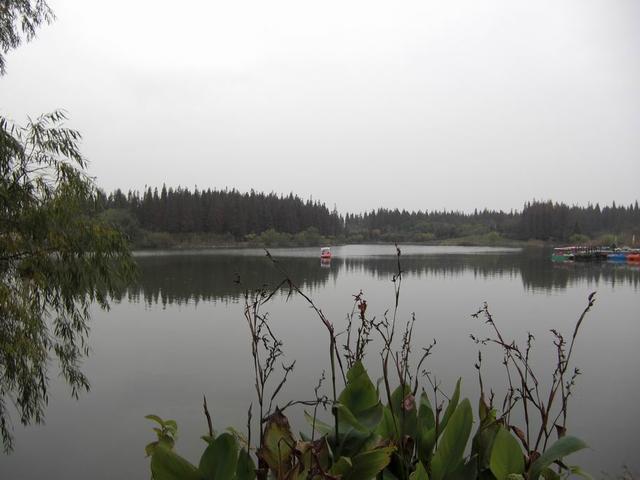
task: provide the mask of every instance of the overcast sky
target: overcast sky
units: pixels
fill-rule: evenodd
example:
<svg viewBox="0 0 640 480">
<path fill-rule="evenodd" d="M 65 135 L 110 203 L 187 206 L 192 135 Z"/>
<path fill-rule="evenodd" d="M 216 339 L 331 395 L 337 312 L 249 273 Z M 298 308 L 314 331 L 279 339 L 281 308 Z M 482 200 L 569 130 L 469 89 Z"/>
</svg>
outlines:
<svg viewBox="0 0 640 480">
<path fill-rule="evenodd" d="M 311 196 L 345 212 L 381 207 L 416 209 L 518 208 L 533 198 L 579 203 L 630 203 L 640 197 L 640 3 L 636 0 L 506 0 L 332 1 L 228 0 L 224 1 L 48 0 L 59 19 L 40 30 L 34 41 L 7 55 L 8 74 L 0 79 L 0 113 L 17 121 L 58 108 L 65 108 L 84 137 L 82 147 L 98 184 L 105 189 L 142 189 L 145 185 L 251 189 Z"/>
</svg>

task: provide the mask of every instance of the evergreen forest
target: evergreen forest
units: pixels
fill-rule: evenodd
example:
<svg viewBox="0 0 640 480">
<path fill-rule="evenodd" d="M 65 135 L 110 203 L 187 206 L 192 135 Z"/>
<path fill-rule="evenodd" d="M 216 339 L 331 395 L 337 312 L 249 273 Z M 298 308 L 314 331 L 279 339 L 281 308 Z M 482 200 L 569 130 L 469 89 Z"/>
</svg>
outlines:
<svg viewBox="0 0 640 480">
<path fill-rule="evenodd" d="M 172 246 L 178 237 L 188 242 L 227 243 L 247 242 L 265 245 L 316 245 L 327 241 L 352 242 L 446 242 L 456 239 L 468 244 L 493 244 L 533 240 L 555 243 L 569 242 L 630 243 L 640 236 L 640 209 L 637 202 L 627 206 L 613 204 L 602 207 L 598 204 L 582 206 L 546 201 L 528 201 L 521 210 L 500 211 L 483 209 L 472 212 L 424 210 L 415 211 L 381 208 L 362 213 L 339 214 L 336 208 L 330 209 L 324 203 L 311 199 L 305 200 L 292 193 L 285 195 L 232 190 L 174 188 L 163 186 L 160 190 L 149 188 L 142 192 L 116 190 L 109 194 L 100 191 L 97 208 L 103 217 L 125 231 L 136 246 L 147 247 Z"/>
</svg>

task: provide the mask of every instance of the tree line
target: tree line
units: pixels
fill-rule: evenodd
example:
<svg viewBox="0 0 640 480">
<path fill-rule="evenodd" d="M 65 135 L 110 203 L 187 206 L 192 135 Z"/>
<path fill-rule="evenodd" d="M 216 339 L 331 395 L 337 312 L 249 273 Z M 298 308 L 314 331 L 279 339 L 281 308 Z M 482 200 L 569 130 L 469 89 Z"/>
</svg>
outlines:
<svg viewBox="0 0 640 480">
<path fill-rule="evenodd" d="M 243 192 L 233 189 L 208 189 L 204 190 L 161 186 L 161 189 L 148 187 L 143 192 L 131 191 L 125 193 L 119 189 L 109 194 L 102 192 L 98 195 L 98 209 L 129 231 L 140 229 L 151 232 L 211 234 L 225 235 L 235 241 L 242 241 L 270 231 L 293 235 L 311 231 L 323 237 L 338 238 L 348 241 L 437 241 L 454 238 L 501 238 L 519 240 L 533 239 L 558 242 L 598 237 L 604 235 L 636 235 L 640 238 L 640 210 L 637 202 L 627 206 L 590 204 L 586 207 L 548 201 L 528 201 L 521 211 L 477 210 L 471 213 L 458 211 L 413 211 L 381 208 L 362 213 L 339 214 L 335 207 L 330 210 L 324 203 L 310 199 L 304 200 L 295 194 L 279 195 L 273 193 Z"/>
<path fill-rule="evenodd" d="M 615 202 L 602 208 L 597 204 L 584 207 L 549 201 L 534 201 L 526 203 L 521 211 L 476 210 L 472 213 L 456 211 L 415 211 L 380 209 L 360 214 L 346 214 L 345 219 L 345 231 L 350 234 L 358 234 L 370 239 L 378 237 L 382 239 L 422 240 L 424 241 L 463 237 L 476 237 L 493 233 L 506 238 L 519 240 L 568 241 L 574 239 L 596 238 L 605 235 L 636 235 L 640 240 L 640 209 L 637 202 L 627 206 L 617 206 Z"/>
<path fill-rule="evenodd" d="M 312 228 L 317 229 L 321 235 L 335 236 L 343 232 L 343 220 L 336 210 L 330 211 L 323 203 L 309 199 L 305 201 L 295 195 L 280 196 L 273 193 L 268 194 L 254 192 L 242 193 L 234 189 L 228 190 L 191 190 L 179 187 L 175 189 L 164 186 L 159 190 L 148 188 L 142 193 L 130 190 L 126 195 L 119 189 L 108 195 L 102 194 L 100 200 L 100 208 L 122 210 L 132 215 L 141 228 L 154 232 L 231 234 L 236 240 L 242 239 L 249 234 L 258 234 L 271 229 L 280 232 L 294 234 Z"/>
</svg>

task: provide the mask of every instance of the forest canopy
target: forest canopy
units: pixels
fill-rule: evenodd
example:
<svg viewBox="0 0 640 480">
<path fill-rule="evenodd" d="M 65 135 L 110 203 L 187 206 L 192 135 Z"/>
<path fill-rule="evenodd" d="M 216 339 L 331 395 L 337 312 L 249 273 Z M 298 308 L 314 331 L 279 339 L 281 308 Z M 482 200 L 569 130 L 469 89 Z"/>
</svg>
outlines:
<svg viewBox="0 0 640 480">
<path fill-rule="evenodd" d="M 412 211 L 382 208 L 362 213 L 349 213 L 342 215 L 318 201 L 304 200 L 294 194 L 282 195 L 230 190 L 171 188 L 164 186 L 159 189 L 148 188 L 142 192 L 117 190 L 109 194 L 100 193 L 98 210 L 134 237 L 142 231 L 190 234 L 194 233 L 224 235 L 231 241 L 242 241 L 267 232 L 279 232 L 293 235 L 313 229 L 321 236 L 346 241 L 401 241 L 428 242 L 465 237 L 474 238 L 495 237 L 516 240 L 535 240 L 563 242 L 608 236 L 640 236 L 640 210 L 637 203 L 627 206 L 617 206 L 614 201 L 611 206 L 589 205 L 585 207 L 549 201 L 528 201 L 520 211 L 475 210 L 471 213 L 455 211 Z"/>
</svg>

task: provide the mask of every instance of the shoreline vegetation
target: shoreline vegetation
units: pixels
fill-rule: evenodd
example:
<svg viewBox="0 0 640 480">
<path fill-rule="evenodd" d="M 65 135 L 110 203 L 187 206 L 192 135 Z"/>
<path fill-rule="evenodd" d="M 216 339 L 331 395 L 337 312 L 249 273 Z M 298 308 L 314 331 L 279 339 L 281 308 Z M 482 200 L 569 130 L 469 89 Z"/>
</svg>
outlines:
<svg viewBox="0 0 640 480">
<path fill-rule="evenodd" d="M 338 246 L 360 244 L 401 245 L 446 246 L 525 248 L 551 248 L 572 243 L 584 245 L 603 246 L 631 244 L 631 239 L 613 234 L 604 234 L 594 239 L 586 237 L 572 238 L 573 242 L 544 241 L 536 239 L 522 240 L 506 238 L 494 231 L 481 235 L 473 235 L 428 241 L 381 239 L 363 239 L 359 237 L 325 237 L 312 232 L 303 232 L 296 234 L 289 234 L 270 230 L 258 235 L 252 235 L 239 241 L 228 235 L 193 233 L 177 233 L 141 231 L 135 239 L 130 240 L 132 251 L 211 249 L 289 248 L 332 246 Z"/>
<path fill-rule="evenodd" d="M 294 194 L 282 195 L 252 192 L 244 193 L 234 190 L 204 190 L 174 189 L 163 186 L 161 190 L 148 188 L 145 192 L 130 191 L 126 194 L 119 190 L 109 194 L 99 191 L 93 207 L 99 219 L 125 233 L 132 248 L 136 250 L 205 248 L 303 247 L 351 244 L 399 244 L 522 247 L 548 247 L 566 245 L 626 245 L 634 247 L 640 239 L 640 208 L 637 201 L 627 206 L 590 204 L 586 207 L 546 201 L 527 202 L 520 211 L 475 210 L 471 213 L 458 211 L 411 211 L 381 208 L 363 213 L 339 214 L 335 206 L 331 211 L 324 203 L 310 199 L 304 200 Z"/>
<path fill-rule="evenodd" d="M 407 245 L 444 246 L 481 246 L 527 248 L 541 248 L 554 246 L 554 244 L 537 240 L 522 241 L 505 238 L 500 236 L 486 235 L 450 238 L 436 241 L 413 241 L 371 240 L 351 239 L 347 237 L 326 237 L 320 236 L 316 239 L 309 239 L 299 234 L 289 234 L 272 231 L 243 240 L 236 240 L 223 235 L 189 234 L 170 234 L 166 232 L 142 232 L 143 237 L 131 242 L 132 251 L 177 250 L 204 249 L 240 249 L 263 248 L 292 248 L 351 245 L 356 244 Z"/>
</svg>

